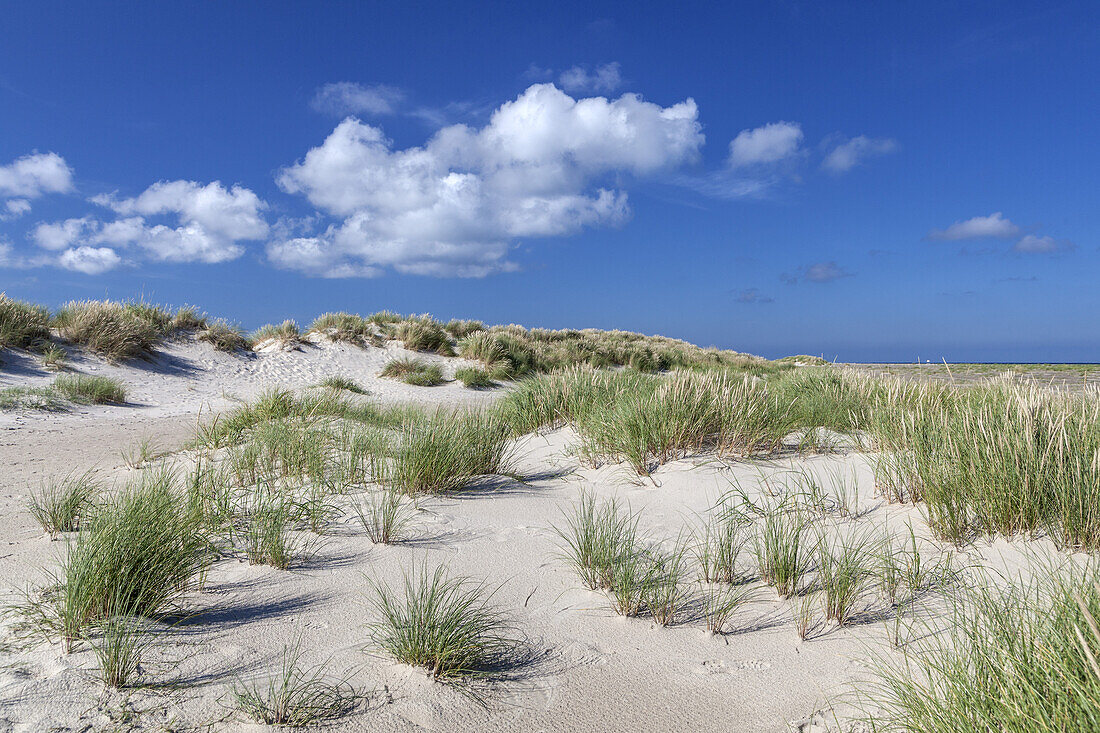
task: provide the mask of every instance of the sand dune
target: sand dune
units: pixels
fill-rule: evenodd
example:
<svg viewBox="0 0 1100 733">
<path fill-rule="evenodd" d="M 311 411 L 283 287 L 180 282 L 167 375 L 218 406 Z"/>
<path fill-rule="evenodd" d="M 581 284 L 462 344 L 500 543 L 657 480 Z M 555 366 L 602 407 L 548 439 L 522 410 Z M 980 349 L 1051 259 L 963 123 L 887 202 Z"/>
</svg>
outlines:
<svg viewBox="0 0 1100 733">
<path fill-rule="evenodd" d="M 888 648 L 886 624 L 873 618 L 801 642 L 793 628 L 790 604 L 765 585 L 732 622 L 733 633 L 711 636 L 696 622 L 662 628 L 647 620 L 616 617 L 602 594 L 583 589 L 558 555 L 560 542 L 552 528 L 583 491 L 628 502 L 654 536 L 674 540 L 736 482 L 758 495 L 766 483 L 803 470 L 823 480 L 841 470 L 858 484 L 860 519 L 831 518 L 832 526 L 859 524 L 903 533 L 910 522 L 922 538 L 930 536 L 918 510 L 878 500 L 868 457 L 856 451 L 737 464 L 704 457 L 672 462 L 644 481 L 618 465 L 585 466 L 570 452 L 576 438 L 568 428 L 520 439 L 516 449 L 527 484 L 496 479 L 454 495 L 425 498 L 415 520 L 414 541 L 396 546 L 373 545 L 347 516 L 321 538 L 315 556 L 302 566 L 284 572 L 234 559 L 217 562 L 203 590 L 189 597 L 192 617 L 168 629 L 145 664 L 147 673 L 169 687 L 106 693 L 90 672 L 95 659 L 88 650 L 66 655 L 58 644 L 18 645 L 10 618 L 0 630 L 0 731 L 103 729 L 127 720 L 140 728 L 258 730 L 232 709 L 227 690 L 236 680 L 271 673 L 284 646 L 300 637 L 308 662 L 327 662 L 369 694 L 367 701 L 336 726 L 341 730 L 404 731 L 430 730 L 731 731 L 829 730 L 857 715 L 855 691 L 868 678 L 871 656 Z M 270 387 L 304 388 L 332 375 L 349 376 L 367 388 L 373 401 L 450 405 L 487 404 L 504 391 L 468 391 L 455 382 L 435 388 L 414 387 L 375 376 L 384 363 L 404 350 L 324 343 L 244 357 L 226 354 L 187 340 L 166 344 L 151 361 L 114 365 L 73 353 L 73 368 L 118 379 L 129 387 L 129 405 L 80 407 L 53 414 L 8 412 L 0 415 L 0 538 L 0 586 L 8 599 L 42 579 L 67 544 L 45 537 L 24 507 L 28 491 L 50 476 L 91 469 L 104 481 L 121 483 L 138 471 L 125 465 L 119 450 L 147 438 L 166 451 L 177 451 L 191 435 L 199 415 L 225 409 Z M 489 581 L 532 653 L 528 665 L 482 689 L 483 703 L 379 654 L 368 639 L 368 579 L 398 584 L 404 571 L 420 562 Z M 28 359 L 7 351 L 0 384 L 34 385 L 53 378 Z M 976 545 L 968 559 L 1019 565 L 1027 548 L 1004 542 Z M 924 538 L 921 551 L 933 558 L 944 549 Z M 170 458 L 185 468 L 194 457 L 184 450 Z M 450 374 L 461 360 L 424 356 L 444 363 Z"/>
</svg>

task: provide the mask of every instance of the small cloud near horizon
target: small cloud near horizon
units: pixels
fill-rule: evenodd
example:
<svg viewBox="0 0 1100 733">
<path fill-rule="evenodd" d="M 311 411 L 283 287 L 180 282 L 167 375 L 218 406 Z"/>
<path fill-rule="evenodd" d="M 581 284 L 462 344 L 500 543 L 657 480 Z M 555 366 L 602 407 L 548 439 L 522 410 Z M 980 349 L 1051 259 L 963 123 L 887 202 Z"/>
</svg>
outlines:
<svg viewBox="0 0 1100 733">
<path fill-rule="evenodd" d="M 1020 230 L 1018 226 L 1002 215 L 999 211 L 987 216 L 976 216 L 963 221 L 956 221 L 945 229 L 934 229 L 928 233 L 927 239 L 935 241 L 954 241 L 984 238 L 1010 239 L 1018 234 Z"/>
<path fill-rule="evenodd" d="M 756 288 L 749 288 L 740 291 L 737 295 L 735 302 L 749 304 L 765 304 L 774 302 L 774 298 L 762 293 Z"/>
<path fill-rule="evenodd" d="M 825 283 L 852 276 L 854 274 L 842 268 L 834 261 L 823 261 L 799 268 L 794 274 L 785 273 L 779 276 L 783 282 L 792 285 L 802 282 Z"/>
</svg>

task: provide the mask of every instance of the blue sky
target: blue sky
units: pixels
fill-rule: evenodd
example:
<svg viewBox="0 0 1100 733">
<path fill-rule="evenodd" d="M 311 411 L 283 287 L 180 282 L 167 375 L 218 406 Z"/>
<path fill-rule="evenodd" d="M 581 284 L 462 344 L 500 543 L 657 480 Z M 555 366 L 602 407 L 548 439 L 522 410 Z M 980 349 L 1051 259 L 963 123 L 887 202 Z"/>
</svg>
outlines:
<svg viewBox="0 0 1100 733">
<path fill-rule="evenodd" d="M 555 4 L 163 3 L 77 4 L 38 2 L 7 5 L 0 33 L 0 291 L 53 306 L 76 297 L 140 298 L 177 305 L 189 302 L 250 327 L 289 316 L 305 322 L 324 310 L 421 312 L 537 326 L 625 328 L 772 356 L 806 352 L 844 360 L 1100 361 L 1100 201 L 1100 6 L 1094 3 L 715 3 Z"/>
</svg>

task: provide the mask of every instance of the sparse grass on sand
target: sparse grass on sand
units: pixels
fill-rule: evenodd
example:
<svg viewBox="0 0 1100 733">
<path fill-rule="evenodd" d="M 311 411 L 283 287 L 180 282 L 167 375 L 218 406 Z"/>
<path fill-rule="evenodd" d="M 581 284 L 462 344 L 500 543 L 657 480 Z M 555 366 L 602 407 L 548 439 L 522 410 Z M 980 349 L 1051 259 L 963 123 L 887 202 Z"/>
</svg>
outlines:
<svg viewBox="0 0 1100 733">
<path fill-rule="evenodd" d="M 338 719 L 352 712 L 363 697 L 350 685 L 348 677 L 335 677 L 329 674 L 325 664 L 309 667 L 304 664 L 300 638 L 292 645 L 284 646 L 279 671 L 266 680 L 239 681 L 231 688 L 236 709 L 256 722 L 274 726 L 301 727 L 314 725 Z"/>
<path fill-rule="evenodd" d="M 507 616 L 492 603 L 493 591 L 485 584 L 462 577 L 448 575 L 442 566 L 431 572 L 424 566 L 405 575 L 402 589 L 395 590 L 373 581 L 370 599 L 377 618 L 371 626 L 374 642 L 396 660 L 425 669 L 436 679 L 456 680 L 488 676 L 506 666 L 519 644 L 511 635 Z"/>
</svg>

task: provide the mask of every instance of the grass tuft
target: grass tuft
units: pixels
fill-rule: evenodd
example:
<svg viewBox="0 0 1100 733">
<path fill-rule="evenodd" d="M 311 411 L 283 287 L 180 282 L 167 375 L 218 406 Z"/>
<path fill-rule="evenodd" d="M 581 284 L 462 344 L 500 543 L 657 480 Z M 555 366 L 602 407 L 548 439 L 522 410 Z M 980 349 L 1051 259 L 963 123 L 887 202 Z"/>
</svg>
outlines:
<svg viewBox="0 0 1100 733">
<path fill-rule="evenodd" d="M 279 672 L 266 681 L 238 682 L 231 690 L 237 709 L 253 720 L 268 725 L 295 727 L 309 726 L 338 719 L 350 713 L 358 704 L 361 697 L 348 682 L 347 678 L 333 678 L 327 673 L 325 665 L 305 667 L 302 663 L 301 640 L 284 648 Z"/>
<path fill-rule="evenodd" d="M 79 476 L 71 475 L 61 479 L 49 482 L 40 489 L 31 493 L 28 504 L 28 508 L 34 518 L 51 537 L 55 537 L 61 533 L 73 532 L 79 530 L 82 519 L 86 517 L 94 507 L 94 501 L 99 492 L 99 488 L 89 472 Z"/>
<path fill-rule="evenodd" d="M 405 576 L 402 590 L 396 591 L 373 582 L 373 607 L 379 618 L 371 627 L 375 643 L 395 659 L 410 665 L 425 668 L 436 679 L 449 680 L 486 676 L 501 668 L 516 648 L 518 642 L 509 636 L 507 619 L 491 602 L 493 593 L 485 584 L 461 577 L 448 577 L 442 566 L 431 572 L 424 567 Z"/>
<path fill-rule="evenodd" d="M 59 393 L 71 401 L 82 404 L 123 404 L 126 400 L 126 388 L 116 380 L 107 377 L 75 374 L 58 376 L 53 383 L 53 388 Z"/>
</svg>

